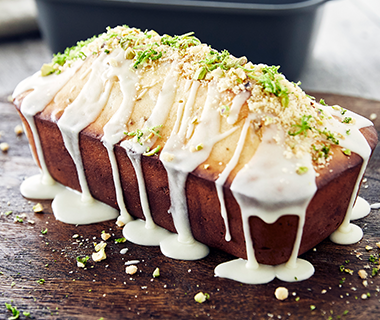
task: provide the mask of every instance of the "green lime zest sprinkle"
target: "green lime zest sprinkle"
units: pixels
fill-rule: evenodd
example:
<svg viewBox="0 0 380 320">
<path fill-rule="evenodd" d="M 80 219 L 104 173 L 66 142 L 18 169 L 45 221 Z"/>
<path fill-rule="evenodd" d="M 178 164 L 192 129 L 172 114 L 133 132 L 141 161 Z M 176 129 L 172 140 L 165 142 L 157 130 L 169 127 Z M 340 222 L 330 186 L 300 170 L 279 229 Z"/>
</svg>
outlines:
<svg viewBox="0 0 380 320">
<path fill-rule="evenodd" d="M 203 303 L 204 302 L 210 298 L 210 295 L 207 293 L 200 292 L 198 293 L 194 296 L 194 300 L 199 303 Z"/>
<path fill-rule="evenodd" d="M 20 311 L 16 309 L 18 308 L 11 305 L 12 304 L 5 303 L 5 305 L 7 309 L 7 310 L 11 311 L 13 316 L 8 318 L 8 320 L 14 320 L 19 318 L 20 312 Z"/>
<path fill-rule="evenodd" d="M 262 85 L 265 91 L 273 94 L 281 99 L 281 103 L 283 107 L 287 107 L 289 103 L 289 95 L 288 88 L 281 84 L 280 80 L 282 79 L 281 74 L 277 71 L 281 66 L 267 66 L 262 69 L 263 75 L 255 76 L 248 73 L 248 77 L 252 78 L 257 81 L 261 85 Z"/>
<path fill-rule="evenodd" d="M 152 156 L 156 154 L 161 150 L 161 146 L 159 144 L 157 147 L 151 150 L 148 149 L 147 151 L 142 154 L 145 156 Z"/>
<path fill-rule="evenodd" d="M 48 229 L 49 228 L 46 228 L 41 230 L 41 234 L 45 235 L 46 233 L 47 235 Z"/>
<path fill-rule="evenodd" d="M 142 51 L 137 51 L 136 60 L 133 66 L 136 70 L 138 67 L 138 66 L 144 63 L 148 60 L 154 61 L 162 57 L 162 52 L 159 52 L 155 50 L 152 48 Z"/>
<path fill-rule="evenodd" d="M 41 279 L 37 280 L 37 283 L 41 285 L 45 283 L 45 279 Z"/>
<path fill-rule="evenodd" d="M 342 121 L 342 123 L 344 123 L 348 124 L 352 122 L 352 118 L 350 117 L 345 117 Z"/>
<path fill-rule="evenodd" d="M 87 265 L 86 264 L 89 259 L 89 256 L 82 257 L 78 256 L 79 257 L 76 257 L 77 262 L 82 263 L 83 265 Z"/>
<path fill-rule="evenodd" d="M 115 243 L 122 243 L 126 242 L 126 238 L 122 237 L 122 238 L 115 239 Z"/>
<path fill-rule="evenodd" d="M 289 135 L 294 136 L 301 134 L 302 134 L 306 137 L 307 136 L 307 132 L 308 130 L 312 130 L 312 128 L 309 124 L 309 120 L 310 120 L 312 116 L 311 115 L 305 116 L 307 115 L 303 115 L 301 119 L 301 123 L 299 124 L 293 124 L 292 127 L 298 128 L 298 130 L 294 132 L 293 132 L 289 130 L 288 133 Z"/>
<path fill-rule="evenodd" d="M 166 34 L 162 36 L 161 41 L 162 44 L 165 45 L 179 49 L 186 49 L 189 47 L 193 46 L 197 46 L 201 44 L 200 40 L 194 36 L 193 37 L 194 32 L 190 32 L 179 36 L 177 35 L 173 37 L 169 35 Z"/>
</svg>

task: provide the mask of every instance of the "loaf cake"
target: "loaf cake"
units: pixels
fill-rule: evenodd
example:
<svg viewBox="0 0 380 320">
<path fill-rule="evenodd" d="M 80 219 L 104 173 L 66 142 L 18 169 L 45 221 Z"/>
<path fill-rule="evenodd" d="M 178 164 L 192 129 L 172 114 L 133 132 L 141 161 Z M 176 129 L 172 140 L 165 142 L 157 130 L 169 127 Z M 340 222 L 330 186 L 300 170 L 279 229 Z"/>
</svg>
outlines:
<svg viewBox="0 0 380 320">
<path fill-rule="evenodd" d="M 201 42 L 191 33 L 178 36 L 160 35 L 153 31 L 143 31 L 125 26 L 118 26 L 58 54 L 38 72 L 18 85 L 13 94 L 14 103 L 23 121 L 35 160 L 41 169 L 41 174 L 26 179 L 21 186 L 21 192 L 26 198 L 53 199 L 52 208 L 57 219 L 71 224 L 87 224 L 115 219 L 128 240 L 143 245 L 159 245 L 163 254 L 174 259 L 201 259 L 207 255 L 210 247 L 218 248 L 238 258 L 215 267 L 215 275 L 249 283 L 266 283 L 276 277 L 285 281 L 299 281 L 309 278 L 314 272 L 313 265 L 297 257 L 328 237 L 340 243 L 354 243 L 362 238 L 361 229 L 350 223 L 351 214 L 365 168 L 377 141 L 376 131 L 370 121 L 339 106 L 330 106 L 307 95 L 298 84 L 289 81 L 278 71 L 279 67 L 251 63 L 244 57 L 236 58 L 226 50 L 220 52 Z"/>
</svg>

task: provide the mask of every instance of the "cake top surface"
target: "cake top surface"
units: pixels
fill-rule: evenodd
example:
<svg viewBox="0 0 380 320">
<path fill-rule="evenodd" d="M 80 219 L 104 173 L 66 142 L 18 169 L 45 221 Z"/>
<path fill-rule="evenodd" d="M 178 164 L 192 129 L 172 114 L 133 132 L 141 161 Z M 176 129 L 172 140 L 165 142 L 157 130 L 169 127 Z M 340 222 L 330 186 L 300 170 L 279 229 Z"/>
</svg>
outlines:
<svg viewBox="0 0 380 320">
<path fill-rule="evenodd" d="M 248 114 L 255 128 L 259 134 L 263 128 L 275 125 L 285 133 L 284 137 L 274 136 L 273 138 L 284 145 L 284 154 L 286 158 L 296 157 L 300 158 L 305 153 L 311 154 L 315 167 L 324 166 L 331 157 L 331 145 L 338 145 L 351 133 L 348 125 L 345 131 L 329 129 L 329 122 L 332 116 L 339 118 L 340 122 L 351 126 L 357 120 L 346 114 L 346 110 L 338 106 L 333 106 L 326 111 L 326 105 L 323 100 L 316 102 L 314 98 L 308 95 L 300 88 L 299 83 L 290 82 L 278 71 L 279 67 L 260 64 L 255 65 L 247 61 L 246 57 L 235 58 L 226 50 L 219 52 L 197 39 L 191 32 L 180 36 L 160 35 L 154 31 L 143 31 L 125 26 L 119 26 L 114 28 L 108 28 L 107 32 L 87 40 L 78 42 L 76 46 L 66 49 L 64 53 L 57 53 L 50 64 L 45 64 L 41 69 L 41 76 L 48 76 L 53 73 L 58 74 L 69 68 L 78 60 L 84 60 L 88 57 L 102 53 L 109 54 L 120 48 L 124 50 L 124 58 L 133 60 L 132 70 L 139 74 L 157 68 L 162 64 L 176 62 L 181 76 L 186 79 L 199 81 L 203 86 L 211 82 L 216 83 L 218 91 L 227 95 L 233 93 L 224 103 L 219 106 L 220 115 L 227 118 L 227 122 L 232 123 L 237 119 L 236 110 L 232 110 L 232 96 L 248 91 L 250 95 L 247 100 Z M 142 131 L 140 137 L 134 132 L 128 136 L 138 136 L 140 142 L 145 140 Z M 297 168 L 297 173 L 303 174 L 308 168 Z M 351 149 L 341 148 L 346 155 L 350 155 Z M 158 132 L 157 128 L 151 128 L 154 134 Z M 110 59 L 110 63 L 119 63 L 114 59 Z"/>
</svg>

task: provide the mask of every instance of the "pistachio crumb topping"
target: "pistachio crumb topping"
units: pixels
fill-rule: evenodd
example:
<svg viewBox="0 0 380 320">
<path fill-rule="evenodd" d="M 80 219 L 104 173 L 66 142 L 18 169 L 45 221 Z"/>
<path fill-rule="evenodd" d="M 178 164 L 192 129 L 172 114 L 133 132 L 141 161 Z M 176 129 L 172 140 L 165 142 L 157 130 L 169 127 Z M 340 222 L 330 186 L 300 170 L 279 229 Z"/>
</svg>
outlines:
<svg viewBox="0 0 380 320">
<path fill-rule="evenodd" d="M 323 99 L 318 102 L 302 90 L 299 83 L 289 82 L 279 70 L 280 66 L 269 66 L 262 64 L 255 65 L 247 61 L 246 57 L 236 58 L 226 50 L 220 52 L 203 43 L 191 32 L 181 35 L 170 36 L 166 34 L 161 36 L 153 30 L 145 31 L 124 25 L 113 28 L 108 27 L 106 32 L 85 41 L 80 41 L 74 46 L 54 55 L 51 63 L 43 65 L 41 69 L 41 76 L 47 76 L 63 72 L 78 60 L 83 60 L 93 55 L 109 54 L 118 49 L 124 50 L 124 58 L 132 62 L 131 70 L 137 73 L 153 68 L 163 63 L 170 64 L 176 61 L 178 70 L 183 78 L 188 80 L 199 81 L 203 84 L 214 82 L 219 92 L 228 94 L 232 92 L 236 95 L 247 90 L 250 94 L 247 102 L 249 113 L 258 115 L 252 118 L 253 126 L 257 131 L 269 126 L 276 125 L 282 128 L 286 134 L 283 140 L 275 138 L 276 143 L 283 143 L 285 147 L 284 156 L 288 158 L 293 157 L 300 157 L 305 153 L 311 154 L 314 165 L 319 166 L 325 165 L 331 158 L 331 145 L 340 145 L 339 140 L 346 138 L 340 134 L 330 131 L 328 124 L 332 118 L 329 107 Z M 157 127 L 137 129 L 132 132 L 125 132 L 125 135 L 142 145 L 154 137 L 161 138 L 159 132 L 161 125 Z M 354 119 L 346 115 L 347 110 L 335 105 L 330 108 L 342 116 L 340 122 L 349 125 L 356 123 Z M 222 101 L 219 107 L 220 116 L 229 117 L 231 110 L 230 101 Z M 148 150 L 143 154 L 150 157 L 160 152 L 162 147 L 158 146 Z M 200 145 L 189 148 L 191 152 L 199 151 L 204 146 Z M 198 125 L 198 117 L 194 117 L 190 122 L 194 125 Z M 110 59 L 110 64 L 113 65 L 117 62 Z M 346 135 L 350 135 L 350 129 L 346 129 Z"/>
<path fill-rule="evenodd" d="M 194 296 L 194 300 L 199 303 L 203 303 L 204 302 L 210 298 L 210 295 L 207 293 L 200 292 L 198 293 Z"/>
</svg>

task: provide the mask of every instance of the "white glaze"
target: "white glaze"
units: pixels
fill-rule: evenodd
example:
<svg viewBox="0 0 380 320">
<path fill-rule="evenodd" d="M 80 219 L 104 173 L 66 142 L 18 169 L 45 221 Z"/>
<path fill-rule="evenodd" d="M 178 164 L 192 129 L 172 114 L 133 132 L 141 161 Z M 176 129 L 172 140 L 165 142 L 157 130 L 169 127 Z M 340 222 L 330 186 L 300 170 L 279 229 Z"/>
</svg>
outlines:
<svg viewBox="0 0 380 320">
<path fill-rule="evenodd" d="M 50 184 L 43 183 L 42 173 L 35 175 L 28 178 L 23 181 L 20 187 L 20 191 L 23 196 L 27 198 L 34 199 L 40 199 L 49 200 L 53 199 L 58 193 L 63 191 L 65 188 L 64 186 L 57 182 Z"/>
<path fill-rule="evenodd" d="M 225 227 L 226 229 L 225 238 L 226 242 L 231 240 L 231 236 L 229 228 L 228 217 L 225 203 L 224 199 L 223 186 L 231 172 L 236 166 L 238 162 L 246 138 L 250 123 L 249 117 L 246 119 L 239 138 L 238 143 L 233 156 L 219 177 L 215 182 L 217 193 L 221 208 L 221 214 L 224 221 Z"/>
<path fill-rule="evenodd" d="M 74 74 L 81 63 L 57 76 L 41 77 L 37 74 L 33 79 L 21 83 L 15 90 L 14 97 L 27 90 L 34 89 L 23 101 L 21 110 L 31 127 L 43 173 L 27 180 L 21 188 L 24 195 L 32 195 L 41 198 L 46 185 L 57 185 L 48 197 L 55 197 L 52 206 L 57 219 L 68 223 L 83 224 L 113 219 L 118 215 L 118 211 L 94 200 L 88 187 L 79 147 L 79 132 L 96 120 L 107 102 L 115 79 L 119 82 L 123 98 L 121 105 L 104 127 L 103 144 L 107 149 L 112 169 L 117 201 L 120 209 L 119 220 L 127 224 L 123 230 L 124 236 L 133 242 L 145 245 L 159 245 L 163 254 L 176 259 L 192 260 L 202 258 L 209 253 L 208 247 L 194 240 L 188 215 L 186 185 L 188 175 L 207 160 L 215 144 L 232 133 L 237 127 L 221 134 L 219 112 L 220 96 L 215 83 L 211 82 L 208 87 L 207 98 L 200 117 L 196 122 L 191 117 L 200 82 L 186 80 L 184 102 L 178 104 L 177 117 L 173 130 L 161 153 L 160 158 L 168 174 L 171 206 L 169 211 L 172 215 L 177 234 L 172 234 L 156 225 L 151 214 L 141 162 L 141 155 L 156 142 L 156 135 L 141 145 L 133 139 L 127 139 L 121 143 L 132 163 L 137 177 L 140 199 L 145 221 L 139 220 L 132 221 L 126 209 L 113 145 L 123 140 L 126 126 L 135 105 L 138 76 L 131 68 L 131 61 L 124 62 L 124 50 L 116 49 L 110 55 L 100 54 L 86 72 L 82 74 L 82 79 L 89 78 L 75 101 L 66 108 L 58 123 L 66 146 L 76 165 L 82 193 L 66 189 L 60 193 L 62 187 L 54 182 L 47 170 L 34 121 L 34 115 L 43 110 L 59 90 Z M 238 259 L 216 266 L 215 275 L 247 283 L 267 283 L 275 277 L 289 282 L 307 279 L 314 273 L 314 267 L 308 262 L 298 258 L 307 206 L 316 191 L 315 174 L 309 154 L 300 159 L 284 159 L 281 143 L 276 143 L 272 138 L 277 135 L 275 125 L 264 130 L 262 142 L 251 161 L 237 174 L 230 188 L 241 209 L 248 260 Z M 250 232 L 249 218 L 254 215 L 269 224 L 288 214 L 298 216 L 298 229 L 289 262 L 274 267 L 257 263 Z M 363 159 L 363 165 L 350 202 L 350 207 L 340 228 L 330 237 L 340 243 L 350 243 L 361 238 L 362 230 L 348 222 L 354 217 L 351 211 L 371 150 L 358 129 L 372 124 L 367 120 L 348 111 L 346 115 L 356 119 L 356 124 L 349 126 L 351 133 L 349 138 L 341 141 L 341 145 L 360 155 Z M 161 125 L 165 123 L 177 92 L 178 76 L 177 66 L 174 61 L 171 66 L 152 112 L 142 130 Z M 250 122 L 248 117 L 241 131 L 240 137 L 232 158 L 215 183 L 221 207 L 221 214 L 226 226 L 226 242 L 231 240 L 223 192 L 223 185 L 238 162 Z M 235 124 L 242 107 L 251 94 L 248 90 L 235 95 L 227 120 L 228 124 Z M 331 120 L 327 129 L 344 134 L 348 127 L 336 120 Z M 298 166 L 308 167 L 308 172 L 300 176 L 295 173 Z M 36 193 L 31 190 L 34 183 L 42 188 Z M 325 108 L 325 112 L 340 117 L 339 113 Z M 143 88 L 138 99 L 147 92 L 149 88 Z M 358 199 L 355 210 L 364 202 Z M 173 156 L 169 161 L 165 154 Z"/>
<path fill-rule="evenodd" d="M 365 217 L 370 213 L 371 207 L 368 202 L 364 199 L 362 197 L 358 196 L 356 200 L 353 208 L 351 217 L 351 221 L 354 220 L 360 219 Z"/>
<path fill-rule="evenodd" d="M 132 65 L 132 61 L 124 62 L 124 50 L 115 51 L 115 59 L 116 63 L 113 68 L 109 68 L 106 78 L 111 79 L 117 77 L 123 97 L 122 101 L 118 109 L 111 118 L 105 125 L 103 129 L 104 134 L 102 138 L 102 141 L 107 150 L 112 170 L 114 184 L 115 186 L 116 197 L 120 212 L 118 220 L 125 224 L 133 220 L 128 212 L 125 205 L 122 187 L 121 184 L 119 170 L 114 151 L 114 145 L 120 141 L 125 137 L 124 132 L 126 129 L 126 124 L 130 118 L 135 104 L 136 86 L 139 80 L 137 74 L 131 70 Z"/>
<path fill-rule="evenodd" d="M 51 193 L 46 186 L 54 186 L 55 190 L 60 187 L 55 186 L 56 182 L 51 176 L 46 165 L 41 144 L 40 139 L 35 122 L 34 117 L 37 113 L 41 112 L 53 99 L 57 93 L 73 76 L 80 67 L 81 67 L 82 63 L 78 61 L 66 72 L 59 76 L 54 74 L 49 77 L 42 77 L 40 71 L 36 73 L 32 76 L 24 80 L 16 87 L 12 97 L 15 98 L 22 93 L 29 90 L 33 90 L 23 99 L 20 109 L 20 111 L 27 121 L 31 130 L 32 136 L 36 149 L 37 156 L 40 164 L 41 174 L 40 179 L 33 179 L 33 182 L 37 183 L 39 187 L 38 199 L 51 199 Z M 26 186 L 23 189 L 22 194 L 29 198 L 35 198 L 35 192 L 27 192 L 32 190 Z M 33 158 L 35 154 L 32 152 Z M 24 183 L 28 183 L 25 179 Z M 56 190 L 52 193 L 55 194 Z"/>
<path fill-rule="evenodd" d="M 127 224 L 124 228 L 123 233 L 128 240 L 137 244 L 148 245 L 159 245 L 161 240 L 162 240 L 170 233 L 158 226 L 157 226 L 153 220 L 149 206 L 149 202 L 145 186 L 145 181 L 141 164 L 141 156 L 143 152 L 145 152 L 147 147 L 151 147 L 157 138 L 154 136 L 143 146 L 136 142 L 132 139 L 123 141 L 121 145 L 126 151 L 135 171 L 139 189 L 140 201 L 145 219 L 145 228 L 141 227 L 140 222 L 134 222 L 132 225 L 138 227 L 139 233 L 131 226 Z M 164 82 L 163 86 L 153 110 L 152 113 L 144 125 L 143 130 L 149 128 L 161 125 L 165 122 L 169 114 L 170 108 L 174 101 L 178 76 L 178 72 L 176 69 L 176 64 L 172 64 L 169 72 Z"/>
<path fill-rule="evenodd" d="M 253 274 L 255 269 L 260 273 L 261 265 L 257 262 L 251 236 L 249 220 L 250 216 L 256 216 L 269 224 L 273 223 L 284 215 L 297 215 L 299 219 L 297 233 L 291 256 L 284 267 L 279 267 L 278 276 L 282 279 L 289 279 L 286 275 L 287 270 L 293 275 L 289 278 L 303 280 L 306 275 L 311 276 L 314 270 L 310 264 L 303 263 L 299 268 L 297 258 L 301 241 L 307 206 L 317 190 L 315 182 L 315 173 L 311 163 L 310 155 L 306 155 L 301 159 L 286 159 L 283 154 L 283 149 L 281 145 L 274 141 L 273 137 L 278 135 L 276 126 L 271 125 L 263 134 L 262 141 L 255 154 L 250 161 L 236 176 L 231 185 L 231 190 L 240 207 L 243 221 L 243 230 L 246 243 L 247 260 L 246 265 Z M 240 275 L 231 268 L 223 269 L 225 273 L 218 271 L 219 276 L 239 281 Z M 308 168 L 307 174 L 299 175 L 295 172 L 300 165 Z M 303 267 L 307 268 L 306 272 Z"/>
<path fill-rule="evenodd" d="M 82 194 L 69 188 L 67 188 L 56 195 L 52 203 L 52 209 L 56 219 L 69 224 L 79 225 L 83 225 L 95 223 L 109 220 L 116 219 L 119 214 L 118 210 L 115 209 L 99 201 L 84 202 L 82 199 Z"/>
<path fill-rule="evenodd" d="M 370 121 L 361 116 L 347 110 L 344 116 L 348 117 L 348 116 L 356 120 L 354 124 L 345 124 L 333 118 L 330 122 L 330 125 L 335 131 L 340 133 L 348 138 L 340 140 L 340 145 L 345 148 L 349 149 L 353 152 L 357 153 L 363 160 L 360 172 L 357 178 L 354 189 L 351 197 L 346 215 L 340 227 L 330 236 L 330 240 L 336 243 L 346 245 L 355 243 L 361 240 L 363 232 L 359 232 L 358 227 L 350 223 L 353 208 L 358 191 L 371 153 L 371 149 L 367 141 L 358 129 L 372 125 Z M 343 118 L 339 111 L 331 108 L 323 107 L 324 111 L 342 119 Z M 345 135 L 348 128 L 350 131 L 350 136 Z"/>
<path fill-rule="evenodd" d="M 188 113 L 193 103 L 192 99 L 189 99 L 185 107 L 184 115 L 178 132 L 173 131 L 162 151 L 160 158 L 167 172 L 168 176 L 171 204 L 169 212 L 172 214 L 173 220 L 178 236 L 178 243 L 188 244 L 192 243 L 200 248 L 198 258 L 202 258 L 208 251 L 200 244 L 196 242 L 192 235 L 188 214 L 186 192 L 186 183 L 188 174 L 194 170 L 202 163 L 207 160 L 215 143 L 227 135 L 220 135 L 220 119 L 218 114 L 219 98 L 219 93 L 216 88 L 215 84 L 209 84 L 206 101 L 201 116 L 189 141 L 185 142 L 187 127 L 189 123 Z M 167 246 L 171 244 L 168 240 L 160 243 L 161 251 L 173 258 L 177 258 L 177 251 L 171 251 Z M 168 161 L 161 155 L 170 154 L 174 156 L 172 160 Z M 202 144 L 202 149 L 195 152 L 195 147 Z M 191 90 L 198 90 L 196 88 Z"/>
<path fill-rule="evenodd" d="M 249 91 L 243 91 L 236 95 L 233 100 L 230 110 L 229 116 L 227 118 L 227 122 L 230 124 L 235 124 L 238 119 L 239 114 L 242 107 L 251 94 Z"/>
</svg>

